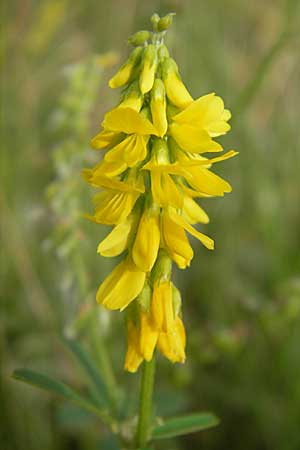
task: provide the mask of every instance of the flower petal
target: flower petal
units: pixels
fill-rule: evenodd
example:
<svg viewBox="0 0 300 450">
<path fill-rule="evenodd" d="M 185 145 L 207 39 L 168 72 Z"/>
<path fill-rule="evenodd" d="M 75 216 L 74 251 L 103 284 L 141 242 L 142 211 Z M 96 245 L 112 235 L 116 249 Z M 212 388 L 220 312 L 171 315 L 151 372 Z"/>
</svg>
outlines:
<svg viewBox="0 0 300 450">
<path fill-rule="evenodd" d="M 169 212 L 170 216 L 171 220 L 172 220 L 176 223 L 182 227 L 193 236 L 197 238 L 205 247 L 211 250 L 215 249 L 214 248 L 214 241 L 210 238 L 202 233 L 199 232 L 186 222 L 183 217 L 178 214 L 175 210 L 170 210 Z"/>
<path fill-rule="evenodd" d="M 112 257 L 117 256 L 123 252 L 127 248 L 130 237 L 133 230 L 133 226 L 135 222 L 135 218 L 133 214 L 132 214 L 123 222 L 115 226 L 111 232 L 101 241 L 97 248 L 97 252 L 103 256 L 108 257 Z"/>
<path fill-rule="evenodd" d="M 189 152 L 201 153 L 208 152 L 218 152 L 223 150 L 222 146 L 218 143 L 212 140 L 207 131 L 198 127 L 193 126 L 188 124 L 180 124 L 175 122 L 169 127 L 170 133 L 180 147 Z"/>
<path fill-rule="evenodd" d="M 118 309 L 122 310 L 126 308 L 128 304 L 136 298 L 143 288 L 146 276 L 145 272 L 138 269 L 130 258 L 127 258 L 114 268 L 114 269 L 102 283 L 99 288 L 96 296 L 97 302 L 109 309 L 114 310 Z"/>
<path fill-rule="evenodd" d="M 132 134 L 134 133 L 142 135 L 156 135 L 158 134 L 152 123 L 142 115 L 135 110 L 130 108 L 116 108 L 106 114 L 104 120 L 102 124 L 103 128 L 113 131 L 119 131 L 123 132 L 127 134 Z"/>
</svg>

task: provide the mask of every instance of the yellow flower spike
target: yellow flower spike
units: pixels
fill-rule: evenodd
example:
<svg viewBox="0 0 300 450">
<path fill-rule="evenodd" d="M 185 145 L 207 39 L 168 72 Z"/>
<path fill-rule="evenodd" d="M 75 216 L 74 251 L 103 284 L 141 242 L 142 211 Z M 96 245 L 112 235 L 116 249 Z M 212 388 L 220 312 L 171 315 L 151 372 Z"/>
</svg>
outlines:
<svg viewBox="0 0 300 450">
<path fill-rule="evenodd" d="M 178 362 L 180 363 L 184 363 L 186 357 L 185 352 L 186 340 L 186 336 L 184 326 L 182 320 L 178 317 L 177 317 L 171 330 L 166 333 L 160 333 L 157 344 L 158 348 L 162 354 L 172 362 L 174 363 Z"/>
<path fill-rule="evenodd" d="M 143 358 L 139 350 L 139 332 L 137 328 L 131 320 L 128 320 L 127 327 L 127 350 L 125 358 L 124 369 L 129 372 L 135 373 L 138 369 L 143 360 Z"/>
<path fill-rule="evenodd" d="M 152 43 L 145 48 L 143 56 L 143 64 L 142 69 L 139 81 L 141 93 L 144 94 L 148 92 L 152 89 L 155 77 L 155 74 L 157 67 L 158 60 L 156 47 Z"/>
<path fill-rule="evenodd" d="M 159 282 L 159 281 L 154 283 L 153 291 L 153 295 L 151 305 L 151 311 L 153 322 L 155 327 L 160 331 L 168 332 L 172 327 L 174 323 L 174 316 L 172 294 L 172 286 L 170 281 L 165 281 Z"/>
<path fill-rule="evenodd" d="M 151 92 L 151 100 L 150 105 L 153 123 L 158 132 L 158 136 L 162 137 L 167 133 L 168 123 L 166 113 L 166 97 L 164 85 L 161 79 L 156 79 L 153 88 Z"/>
<path fill-rule="evenodd" d="M 136 267 L 130 257 L 128 257 L 114 268 L 114 269 L 103 282 L 98 289 L 96 297 L 98 303 L 103 305 L 108 309 L 115 310 L 119 309 L 122 310 L 126 308 L 130 302 L 132 302 L 139 294 L 144 286 L 146 275 L 145 273 Z"/>
<path fill-rule="evenodd" d="M 102 124 L 103 130 L 92 139 L 91 146 L 96 149 L 106 149 L 101 161 L 92 168 L 83 170 L 84 179 L 92 186 L 101 190 L 94 196 L 95 214 L 86 217 L 95 222 L 115 226 L 99 244 L 97 250 L 102 256 L 111 257 L 127 252 L 123 259 L 104 280 L 98 289 L 96 297 L 98 303 L 111 310 L 122 310 L 127 307 L 127 348 L 124 369 L 135 373 L 143 361 L 151 361 L 156 347 L 169 361 L 183 363 L 185 359 L 186 336 L 181 314 L 182 301 L 180 293 L 170 280 L 173 262 L 182 270 L 190 265 L 194 253 L 188 237 L 188 233 L 197 239 L 209 250 L 214 249 L 214 241 L 192 226 L 199 223 L 207 224 L 210 218 L 195 199 L 222 196 L 231 190 L 230 184 L 211 171 L 213 164 L 233 157 L 238 153 L 231 150 L 213 157 L 202 156 L 208 152 L 222 152 L 223 147 L 214 139 L 229 132 L 231 113 L 225 107 L 222 98 L 212 93 L 193 99 L 181 79 L 176 62 L 170 57 L 169 52 L 163 41 L 166 31 L 172 20 L 172 14 L 161 18 L 155 13 L 151 19 L 153 30 L 136 32 L 129 40 L 132 45 L 137 46 L 109 83 L 112 88 L 123 86 L 121 101 L 117 106 L 105 114 Z"/>
<path fill-rule="evenodd" d="M 110 79 L 109 83 L 109 87 L 113 89 L 120 87 L 126 84 L 130 79 L 132 74 L 135 67 L 138 63 L 140 59 L 143 49 L 142 47 L 136 47 L 132 52 L 128 59 L 121 67 L 114 76 Z"/>
<path fill-rule="evenodd" d="M 172 220 L 168 211 L 169 210 L 164 210 L 161 221 L 162 234 L 164 245 L 166 249 L 170 256 L 180 269 L 184 269 L 189 266 L 191 261 L 193 257 L 193 251 L 191 246 L 185 233 L 184 228 Z"/>
<path fill-rule="evenodd" d="M 125 221 L 115 226 L 111 232 L 101 241 L 97 248 L 97 252 L 103 256 L 108 257 L 112 257 L 117 256 L 123 252 L 128 246 L 129 240 L 130 242 L 130 237 L 135 227 L 136 222 L 136 218 L 133 212 Z"/>
<path fill-rule="evenodd" d="M 152 359 L 154 350 L 156 345 L 159 333 L 157 329 L 153 326 L 151 318 L 149 313 L 141 311 L 140 316 L 140 328 L 139 347 L 140 353 L 146 361 L 150 361 Z"/>
<path fill-rule="evenodd" d="M 165 58 L 161 64 L 163 81 L 166 89 L 167 96 L 172 103 L 176 106 L 180 108 L 184 108 L 191 104 L 193 100 L 192 96 L 191 96 L 183 83 L 180 78 L 177 65 L 172 58 Z"/>
<path fill-rule="evenodd" d="M 160 210 L 158 205 L 146 199 L 143 213 L 141 217 L 132 251 L 132 257 L 136 265 L 143 271 L 150 272 L 156 260 L 159 248 L 160 240 L 160 235 L 159 218 Z"/>
<path fill-rule="evenodd" d="M 103 128 L 112 131 L 123 132 L 127 134 L 131 134 L 135 133 L 141 135 L 156 135 L 158 134 L 152 123 L 141 114 L 131 108 L 125 107 L 123 108 L 116 108 L 106 114 L 104 120 L 102 124 Z"/>
</svg>

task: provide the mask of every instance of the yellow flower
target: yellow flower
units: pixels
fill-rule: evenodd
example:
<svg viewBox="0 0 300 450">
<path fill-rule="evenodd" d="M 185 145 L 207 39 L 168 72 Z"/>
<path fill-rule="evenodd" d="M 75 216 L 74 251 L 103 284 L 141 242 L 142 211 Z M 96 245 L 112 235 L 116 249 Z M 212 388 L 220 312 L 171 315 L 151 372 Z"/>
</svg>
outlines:
<svg viewBox="0 0 300 450">
<path fill-rule="evenodd" d="M 110 225 L 118 224 L 124 221 L 131 212 L 137 200 L 140 196 L 144 189 L 142 178 L 140 177 L 136 180 L 129 179 L 127 183 L 105 177 L 102 177 L 100 183 L 103 185 L 112 183 L 113 187 L 99 193 L 94 196 L 95 212 L 91 219 L 98 223 Z"/>
<path fill-rule="evenodd" d="M 203 223 L 206 224 L 209 222 L 209 218 L 205 211 L 191 198 L 188 195 L 184 195 L 182 214 L 183 218 L 188 222 L 191 224 L 199 223 Z"/>
<path fill-rule="evenodd" d="M 140 161 L 144 160 L 147 154 L 147 143 L 150 136 L 143 136 L 136 134 L 131 134 L 122 141 L 116 146 L 112 149 L 106 153 L 104 160 L 110 163 L 125 163 L 125 169 L 128 167 L 133 167 Z"/>
<path fill-rule="evenodd" d="M 151 44 L 145 48 L 143 56 L 143 64 L 141 72 L 139 81 L 142 94 L 144 94 L 148 92 L 152 89 L 154 81 L 157 64 L 157 51 L 155 45 Z"/>
<path fill-rule="evenodd" d="M 129 96 L 121 105 L 106 114 L 102 125 L 104 130 L 97 135 L 92 141 L 92 146 L 97 149 L 108 147 L 111 149 L 105 155 L 104 160 L 93 171 L 109 177 L 118 175 L 122 173 L 129 167 L 133 167 L 139 162 L 144 160 L 147 155 L 147 144 L 151 134 L 155 135 L 159 134 L 152 123 L 148 120 L 144 111 L 139 113 L 138 110 L 132 108 L 134 102 L 140 102 L 139 98 L 136 99 Z M 138 108 L 138 104 L 134 105 Z M 126 106 L 131 104 L 131 107 Z"/>
<path fill-rule="evenodd" d="M 169 128 L 170 134 L 176 141 L 180 147 L 189 152 L 201 153 L 206 152 L 215 152 L 222 151 L 222 146 L 211 139 L 226 133 L 230 130 L 230 126 L 227 122 L 230 118 L 230 112 L 224 109 L 224 104 L 222 99 L 213 93 L 201 97 L 191 103 L 181 112 L 172 116 L 172 123 Z"/>
<path fill-rule="evenodd" d="M 182 207 L 183 198 L 176 184 L 166 168 L 173 166 L 169 164 L 169 150 L 166 141 L 162 139 L 155 139 L 152 146 L 152 155 L 151 159 L 147 164 L 143 166 L 143 170 L 149 170 L 151 178 L 151 189 L 153 198 L 156 203 L 162 207 L 170 205 L 180 208 Z"/>
<path fill-rule="evenodd" d="M 111 111 L 106 114 L 102 123 L 103 129 L 118 132 L 122 132 L 127 134 L 152 135 L 150 134 L 157 135 L 157 131 L 149 120 L 143 115 L 135 110 L 131 108 L 125 107 L 117 107 Z"/>
<path fill-rule="evenodd" d="M 107 147 L 115 145 L 121 140 L 122 135 L 113 131 L 105 130 L 103 130 L 95 136 L 91 141 L 91 145 L 95 150 L 107 148 Z"/>
<path fill-rule="evenodd" d="M 140 220 L 134 244 L 132 250 L 132 256 L 135 263 L 140 269 L 149 272 L 152 268 L 156 260 L 159 248 L 160 240 L 159 213 L 159 206 L 147 199 L 146 202 L 143 213 Z"/>
<path fill-rule="evenodd" d="M 139 345 L 140 353 L 145 360 L 148 361 L 152 360 L 154 350 L 156 345 L 159 334 L 158 330 L 154 326 L 151 319 L 150 315 L 146 312 L 141 311 L 140 316 L 140 330 Z"/>
<path fill-rule="evenodd" d="M 122 86 L 127 83 L 130 79 L 132 75 L 133 71 L 135 67 L 138 63 L 140 59 L 142 52 L 142 47 L 136 47 L 132 52 L 129 58 L 128 59 L 121 67 L 114 76 L 110 79 L 109 83 L 109 87 L 114 89 Z"/>
<path fill-rule="evenodd" d="M 136 267 L 130 257 L 128 257 L 114 268 L 114 269 L 102 283 L 99 288 L 96 296 L 97 302 L 109 309 L 114 310 L 118 309 L 122 310 L 126 308 L 130 302 L 132 302 L 140 293 L 144 285 L 146 277 L 145 273 Z"/>
<path fill-rule="evenodd" d="M 162 64 L 162 76 L 168 98 L 173 104 L 180 108 L 184 108 L 188 106 L 194 100 L 191 96 L 183 83 L 180 78 L 177 65 L 172 58 L 165 58 Z"/>
<path fill-rule="evenodd" d="M 214 241 L 210 238 L 204 234 L 198 231 L 194 228 L 178 213 L 176 211 L 174 208 L 169 208 L 169 212 L 168 212 L 171 220 L 175 223 L 180 226 L 193 236 L 199 240 L 207 249 L 212 250 L 214 249 Z"/>
<path fill-rule="evenodd" d="M 170 256 L 180 269 L 184 269 L 191 264 L 189 263 L 193 257 L 193 251 L 187 238 L 183 227 L 179 225 L 171 219 L 168 209 L 164 209 L 162 216 L 161 222 L 162 234 L 162 238 L 166 249 Z"/>
<path fill-rule="evenodd" d="M 141 92 L 140 90 L 137 82 L 135 82 L 130 85 L 130 87 L 126 92 L 122 101 L 118 106 L 118 108 L 125 108 L 127 107 L 135 110 L 139 112 L 143 104 L 144 97 Z"/>
<path fill-rule="evenodd" d="M 173 326 L 174 322 L 173 299 L 172 285 L 170 281 L 161 281 L 154 284 L 152 301 L 151 304 L 151 312 L 154 324 L 156 328 L 160 331 L 168 332 Z"/>
<path fill-rule="evenodd" d="M 174 322 L 173 327 L 167 332 L 160 333 L 159 336 L 157 346 L 161 353 L 172 362 L 175 363 L 175 362 L 184 363 L 186 357 L 185 352 L 186 340 L 186 336 L 184 326 L 182 321 L 178 316 Z"/>
<path fill-rule="evenodd" d="M 166 134 L 168 126 L 166 111 L 166 97 L 164 85 L 161 79 L 156 79 L 153 88 L 151 92 L 151 100 L 150 104 L 153 123 L 158 132 L 158 136 L 162 137 Z"/>
<path fill-rule="evenodd" d="M 98 246 L 97 252 L 103 256 L 108 257 L 112 257 L 117 256 L 123 252 L 128 246 L 131 237 L 134 231 L 136 224 L 137 219 L 135 214 L 132 213 L 122 222 L 115 226 L 111 232 L 102 240 Z"/>
<path fill-rule="evenodd" d="M 186 108 L 183 111 L 172 117 L 173 121 L 179 124 L 188 124 L 192 126 L 198 127 L 208 132 L 210 136 L 215 137 L 226 133 L 230 130 L 230 126 L 227 122 L 231 117 L 230 111 L 224 108 L 224 103 L 220 96 L 215 96 L 215 93 L 211 93 L 206 95 L 202 96 L 195 100 Z"/>
<path fill-rule="evenodd" d="M 130 319 L 127 324 L 127 350 L 126 354 L 125 359 L 124 369 L 132 373 L 135 373 L 142 362 L 143 358 L 140 352 L 139 345 L 139 332 L 132 321 Z"/>
</svg>

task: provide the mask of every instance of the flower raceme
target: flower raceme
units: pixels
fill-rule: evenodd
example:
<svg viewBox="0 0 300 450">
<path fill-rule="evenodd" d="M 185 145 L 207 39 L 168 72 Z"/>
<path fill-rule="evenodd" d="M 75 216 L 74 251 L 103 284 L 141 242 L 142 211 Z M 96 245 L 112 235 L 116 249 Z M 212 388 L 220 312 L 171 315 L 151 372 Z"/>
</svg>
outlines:
<svg viewBox="0 0 300 450">
<path fill-rule="evenodd" d="M 124 254 L 123 259 L 99 286 L 96 298 L 98 303 L 111 310 L 126 310 L 127 336 L 128 345 L 125 360 L 125 369 L 134 373 L 143 360 L 150 361 L 156 348 L 172 362 L 184 362 L 186 337 L 182 317 L 180 293 L 171 281 L 172 262 L 181 270 L 189 266 L 194 254 L 188 235 L 195 237 L 209 250 L 214 249 L 214 240 L 196 229 L 195 224 L 207 224 L 210 218 L 198 203 L 198 199 L 223 195 L 231 191 L 231 185 L 212 171 L 213 164 L 235 156 L 237 152 L 231 150 L 219 156 L 207 157 L 204 153 L 220 153 L 224 148 L 214 139 L 230 131 L 229 119 L 231 115 L 220 97 L 211 92 L 194 100 L 181 80 L 177 66 L 163 43 L 164 31 L 144 32 L 135 33 L 129 42 L 135 46 L 128 59 L 108 83 L 111 89 L 123 87 L 123 96 L 118 106 L 107 112 L 102 123 L 102 130 L 92 139 L 91 144 L 95 150 L 106 150 L 99 163 L 93 168 L 83 170 L 86 181 L 99 190 L 94 197 L 95 214 L 87 217 L 97 223 L 114 226 L 111 231 L 98 247 L 98 253 L 108 258 Z"/>
</svg>

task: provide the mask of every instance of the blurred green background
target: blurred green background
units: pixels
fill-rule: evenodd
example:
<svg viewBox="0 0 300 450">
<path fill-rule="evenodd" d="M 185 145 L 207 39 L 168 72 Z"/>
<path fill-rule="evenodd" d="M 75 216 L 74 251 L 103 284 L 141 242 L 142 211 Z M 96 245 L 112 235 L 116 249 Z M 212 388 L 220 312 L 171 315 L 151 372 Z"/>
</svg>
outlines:
<svg viewBox="0 0 300 450">
<path fill-rule="evenodd" d="M 108 90 L 107 81 L 127 53 L 126 38 L 137 30 L 147 28 L 152 13 L 176 12 L 175 22 L 168 35 L 167 42 L 194 97 L 213 91 L 222 96 L 233 114 L 233 131 L 221 141 L 227 149 L 233 148 L 241 152 L 238 157 L 217 167 L 216 171 L 232 183 L 234 192 L 222 199 L 206 200 L 203 204 L 212 220 L 203 230 L 216 239 L 216 251 L 210 252 L 195 242 L 196 254 L 190 270 L 175 272 L 175 282 L 182 292 L 185 323 L 188 333 L 187 363 L 183 366 L 174 366 L 159 357 L 156 382 L 156 411 L 158 415 L 172 415 L 201 410 L 213 410 L 222 420 L 217 428 L 177 439 L 158 442 L 155 448 L 170 450 L 196 449 L 215 450 L 300 450 L 300 147 L 299 118 L 300 114 L 299 1 L 184 0 L 146 1 L 122 0 L 22 0 L 2 3 L 1 78 L 2 111 L 1 154 L 1 213 L 2 233 L 1 256 L 1 316 L 0 447 L 4 450 L 70 450 L 115 449 L 115 444 L 103 426 L 93 417 L 55 397 L 12 380 L 9 376 L 16 367 L 29 367 L 68 381 L 78 388 L 83 388 L 83 378 L 72 356 L 62 344 L 61 335 L 75 336 L 88 345 L 101 362 L 101 348 L 97 344 L 97 334 L 90 343 L 90 315 L 97 315 L 98 331 L 112 358 L 117 381 L 129 391 L 128 410 L 136 411 L 137 375 L 125 374 L 122 368 L 125 347 L 122 315 L 93 308 L 96 287 L 115 263 L 96 255 L 96 246 L 106 232 L 105 228 L 84 221 L 80 215 L 91 210 L 91 191 L 81 179 L 80 168 L 94 164 L 96 154 L 89 148 L 89 139 L 97 132 L 104 112 L 117 103 L 118 93 Z"/>
</svg>

